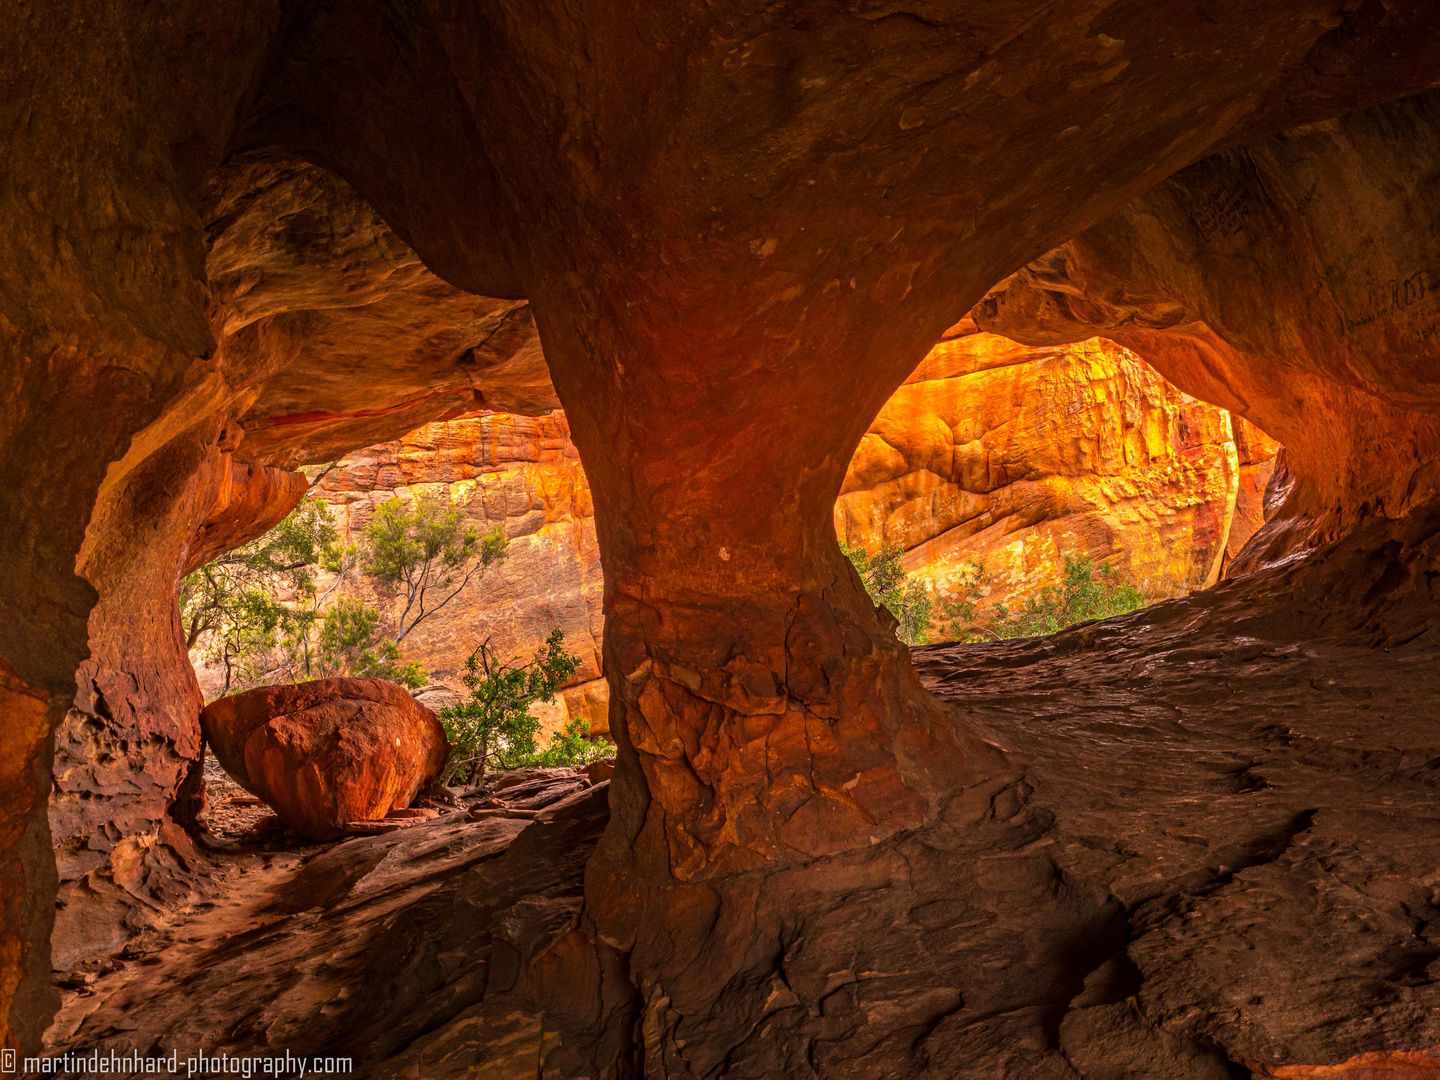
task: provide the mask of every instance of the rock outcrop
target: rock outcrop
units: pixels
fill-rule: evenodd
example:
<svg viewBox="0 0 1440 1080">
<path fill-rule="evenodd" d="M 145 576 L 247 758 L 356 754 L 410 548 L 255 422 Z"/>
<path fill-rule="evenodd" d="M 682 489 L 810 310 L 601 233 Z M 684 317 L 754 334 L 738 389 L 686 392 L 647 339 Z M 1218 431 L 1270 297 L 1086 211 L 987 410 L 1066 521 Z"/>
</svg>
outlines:
<svg viewBox="0 0 1440 1080">
<path fill-rule="evenodd" d="M 245 1045 L 350 1058 L 356 1076 L 462 1077 L 635 1076 L 633 1040 L 640 1004 L 619 951 L 594 942 L 581 928 L 584 867 L 608 821 L 608 786 L 571 773 L 524 783 L 526 809 L 461 811 L 384 836 L 357 838 L 303 860 L 247 866 L 205 899 L 209 905 L 152 932 L 139 950 L 145 962 L 127 965 L 72 996 L 56 1023 L 56 1040 L 89 1047 L 189 1046 L 198 1038 L 213 1050 Z"/>
<path fill-rule="evenodd" d="M 53 943 L 55 965 L 63 971 L 89 956 L 112 952 L 151 918 L 155 904 L 185 890 L 194 845 L 184 831 L 199 807 L 201 736 L 197 718 L 202 701 L 187 655 L 174 600 L 179 578 L 217 553 L 266 533 L 304 497 L 305 481 L 299 474 L 234 462 L 224 440 L 234 432 L 216 432 L 213 418 L 175 436 L 165 454 L 118 479 L 96 509 L 78 570 L 101 591 L 89 621 L 90 657 L 80 665 L 74 702 L 55 734 L 49 822 L 61 884 Z M 138 513 L 145 514 L 145 527 L 134 527 Z"/>
<path fill-rule="evenodd" d="M 319 841 L 341 836 L 351 822 L 375 822 L 395 810 L 406 809 L 422 786 L 441 771 L 450 749 L 438 719 L 399 685 L 375 679 L 331 678 L 301 684 L 264 687 L 211 702 L 200 715 L 201 728 L 218 761 L 238 783 L 269 805 L 294 831 Z"/>
<path fill-rule="evenodd" d="M 896 874 L 928 863 L 917 830 L 1042 907 L 1065 890 L 997 848 L 967 806 L 1024 769 L 927 691 L 836 546 L 828 515 L 867 424 L 944 330 L 1002 278 L 1119 212 L 1179 170 L 1216 185 L 1169 187 L 1137 219 L 1133 257 L 1168 267 L 1148 292 L 1192 297 L 1219 342 L 1199 367 L 1254 399 L 1324 401 L 1311 426 L 1345 432 L 1329 454 L 1294 456 L 1335 468 L 1329 486 L 1298 470 L 1295 491 L 1335 495 L 1337 533 L 1424 507 L 1435 453 L 1429 380 L 1433 101 L 1353 113 L 1434 87 L 1440 66 L 1440 11 L 1432 4 L 1304 0 L 1261 7 L 1220 2 L 812 6 L 496 4 L 71 3 L 6 22 L 0 115 L 8 140 L 0 281 L 0 551 L 0 668 L 15 721 L 0 874 L 8 889 L 0 934 L 0 1040 L 28 1051 L 40 1040 L 54 867 L 43 840 L 50 738 L 68 709 L 112 582 L 90 557 L 154 526 L 233 426 L 254 432 L 248 464 L 284 464 L 397 435 L 449 411 L 451 364 L 464 367 L 506 305 L 526 297 L 593 493 L 605 578 L 603 662 L 619 754 L 610 823 L 586 871 L 584 921 L 642 992 L 647 1065 L 770 1075 L 842 1061 L 853 1076 L 895 1071 L 883 1058 L 946 1026 L 955 984 L 898 945 L 885 953 L 905 968 L 903 1005 L 827 1026 L 825 1007 L 881 988 L 827 983 L 849 945 L 885 940 Z M 247 164 L 299 159 L 340 177 L 442 281 L 492 302 L 458 312 L 474 336 L 428 353 L 419 334 L 375 334 L 360 377 L 326 393 L 324 357 L 343 353 L 343 310 L 362 322 L 373 306 L 293 298 L 307 318 L 225 327 L 240 290 L 208 281 L 206 210 L 254 186 Z M 1428 589 L 1423 565 L 1410 578 L 1394 537 L 1367 534 L 1370 593 L 1329 595 L 1330 623 L 1376 659 L 1369 612 L 1399 588 Z M 265 380 L 309 365 L 318 406 L 281 398 L 290 425 L 255 424 Z M 143 671 L 124 697 L 126 709 L 169 708 L 169 679 Z M 938 907 L 906 924 L 913 943 L 972 925 Z M 1309 333 L 1352 333 L 1361 348 L 1292 349 Z M 1288 350 L 1296 376 L 1262 378 L 1267 357 Z M 1288 166 L 1255 178 L 1280 130 Z M 1250 406 L 1235 409 L 1290 446 L 1292 434 Z M 773 978 L 786 956 L 805 957 L 788 993 Z M 1235 229 L 1228 179 L 1242 180 L 1245 229 Z M 1374 1037 L 1390 1038 L 1406 1011 L 1391 1001 Z M 1300 323 L 1272 317 L 1277 296 L 1299 302 Z M 1350 732 L 1363 722 L 1338 688 Z M 1323 309 L 1327 280 L 1345 320 Z M 1366 430 L 1386 455 L 1365 459 Z M 1273 271 L 1291 251 L 1306 267 Z"/>
<path fill-rule="evenodd" d="M 850 463 L 834 516 L 839 537 L 872 550 L 882 539 L 906 549 L 905 566 L 942 596 L 954 595 L 956 578 L 983 562 L 987 601 L 1014 604 L 1063 579 L 1066 557 L 1107 561 L 1150 598 L 1183 594 L 1217 581 L 1229 551 L 1237 551 L 1264 521 L 1255 488 L 1262 494 L 1274 445 L 1259 434 L 1237 436 L 1228 413 L 1177 391 L 1129 351 L 1098 338 L 1066 347 L 1028 347 L 978 331 L 967 320 L 936 347 L 882 408 Z M 1247 458 L 1263 458 L 1241 465 L 1238 448 L 1243 443 Z"/>
</svg>

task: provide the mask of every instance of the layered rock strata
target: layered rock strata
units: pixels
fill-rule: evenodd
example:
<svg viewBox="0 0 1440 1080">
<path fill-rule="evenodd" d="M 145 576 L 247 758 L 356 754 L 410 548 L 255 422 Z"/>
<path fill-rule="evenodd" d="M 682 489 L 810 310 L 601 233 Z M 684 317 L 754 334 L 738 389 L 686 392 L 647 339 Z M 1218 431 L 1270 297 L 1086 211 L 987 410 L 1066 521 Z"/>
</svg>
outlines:
<svg viewBox="0 0 1440 1080">
<path fill-rule="evenodd" d="M 602 939 L 623 952 L 654 1016 L 644 1035 L 708 1055 L 728 1038 L 706 1027 L 716 988 L 759 947 L 773 971 L 774 934 L 725 936 L 708 914 L 746 895 L 748 871 L 776 872 L 834 852 L 864 853 L 941 818 L 952 796 L 1012 772 L 1000 753 L 928 694 L 836 547 L 828 515 L 867 423 L 952 320 L 1007 274 L 1103 220 L 1177 170 L 1215 153 L 1432 87 L 1440 55 L 1435 6 L 1309 0 L 1261 9 L 1194 0 L 1164 7 L 1071 0 L 1034 9 L 990 2 L 948 10 L 719 5 L 677 16 L 669 7 L 451 5 L 97 4 L 76 0 L 10 21 L 0 104 L 11 139 L 0 293 L 7 407 L 0 428 L 0 549 L 20 554 L 0 569 L 0 650 L 19 733 L 0 871 L 9 886 L 0 941 L 0 1033 L 7 1045 L 34 1046 L 45 1016 L 46 916 L 54 876 L 42 839 L 49 737 L 69 706 L 101 588 L 74 572 L 83 547 L 110 543 L 94 510 L 142 467 L 172 470 L 171 492 L 192 474 L 174 434 L 247 414 L 261 371 L 318 359 L 292 331 L 258 321 L 253 348 L 227 349 L 211 318 L 230 303 L 206 282 L 206 200 L 247 161 L 282 152 L 341 174 L 423 261 L 458 288 L 505 303 L 527 297 L 591 484 L 606 574 L 604 663 L 619 754 L 612 820 L 586 878 L 587 908 Z M 1384 191 L 1405 191 L 1428 135 L 1385 116 L 1346 121 L 1393 175 L 1356 201 L 1335 184 L 1324 195 L 1338 254 L 1414 264 L 1356 284 L 1408 283 L 1431 263 L 1425 222 L 1387 232 Z M 1428 416 L 1414 346 L 1375 327 L 1375 387 Z M 371 422 L 403 402 L 367 400 L 361 379 L 348 383 L 359 444 L 381 439 Z M 300 414 L 295 447 L 270 445 L 276 460 L 305 461 L 304 435 L 333 452 L 343 439 Z M 417 382 L 445 378 L 407 346 L 372 358 L 377 386 L 389 364 L 416 359 Z M 1392 446 L 1420 478 L 1433 452 L 1419 427 Z M 1333 180 L 1333 141 L 1303 133 L 1299 155 Z M 1317 353 L 1303 358 L 1319 389 L 1346 385 L 1347 372 Z M 1409 290 L 1349 310 L 1373 327 Z M 716 959 L 705 988 L 683 978 L 701 948 Z M 1364 414 L 1360 398 L 1339 394 L 1334 415 Z M 1295 381 L 1260 388 L 1283 400 Z M 142 503 L 123 527 L 150 520 Z"/>
<path fill-rule="evenodd" d="M 985 601 L 1015 605 L 1063 579 L 1066 557 L 1108 562 L 1150 599 L 1180 594 L 1215 583 L 1230 551 L 1238 551 L 1264 520 L 1259 502 L 1275 445 L 1252 428 L 1237 433 L 1227 412 L 1178 392 L 1129 351 L 1099 339 L 1064 347 L 1029 348 L 982 332 L 966 320 L 935 348 L 882 408 L 851 461 L 835 510 L 836 533 L 849 543 L 873 550 L 883 540 L 906 549 L 905 565 L 943 597 L 955 596 L 961 578 L 983 564 Z"/>
</svg>

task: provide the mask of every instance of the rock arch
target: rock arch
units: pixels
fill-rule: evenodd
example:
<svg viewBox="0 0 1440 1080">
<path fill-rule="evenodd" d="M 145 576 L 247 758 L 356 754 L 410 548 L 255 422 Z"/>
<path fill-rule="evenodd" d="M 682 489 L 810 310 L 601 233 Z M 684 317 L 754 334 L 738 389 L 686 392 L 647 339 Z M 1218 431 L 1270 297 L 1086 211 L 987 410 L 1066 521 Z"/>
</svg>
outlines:
<svg viewBox="0 0 1440 1080">
<path fill-rule="evenodd" d="M 257 400 L 357 445 L 377 438 L 376 415 L 432 419 L 476 384 L 454 373 L 491 339 L 474 333 L 487 318 L 510 325 L 517 356 L 527 335 L 509 319 L 525 296 L 594 489 L 607 581 L 607 662 L 623 760 L 611 827 L 589 874 L 590 916 L 600 939 L 628 949 L 657 1056 L 691 1042 L 697 1076 L 734 1050 L 734 1030 L 695 1042 L 727 991 L 732 1026 L 763 1021 L 772 953 L 799 947 L 774 908 L 786 895 L 824 909 L 846 885 L 822 879 L 817 858 L 864 877 L 857 852 L 922 824 L 956 830 L 1022 790 L 1015 765 L 928 694 L 837 550 L 827 516 L 865 425 L 943 329 L 1016 268 L 1131 207 L 1176 172 L 1217 177 L 1252 160 L 1235 148 L 1430 88 L 1440 67 L 1436 14 L 1424 4 L 1383 6 L 1312 0 L 1256 13 L 1247 5 L 989 4 L 952 11 L 920 6 L 524 7 L 479 1 L 393 5 L 197 5 L 171 11 L 83 4 L 36 14 L 10 30 L 16 73 L 0 86 L 18 152 L 6 197 L 5 414 L 0 432 L 1 545 L 18 555 L 0 568 L 0 658 L 6 719 L 0 853 L 5 905 L 0 1001 L 6 1042 L 32 1047 L 45 1023 L 52 865 L 44 813 L 53 731 L 68 710 L 107 585 L 90 561 L 128 520 L 154 520 L 202 466 L 217 468 Z M 206 197 L 223 170 L 281 153 L 322 164 L 378 212 L 371 249 L 393 264 L 411 247 L 426 265 L 395 284 L 462 307 L 467 330 L 439 351 L 399 348 L 406 376 L 351 415 L 360 436 L 275 389 L 325 331 L 334 296 L 227 328 L 224 276 L 207 272 Z M 1424 259 L 1351 322 L 1429 295 Z M 1207 243 L 1234 237 L 1235 204 L 1222 184 L 1195 226 Z M 1382 393 L 1428 412 L 1403 365 L 1388 363 Z M 771 906 L 763 934 L 733 915 L 767 888 Z M 1356 382 L 1318 357 L 1306 359 L 1327 386 Z M 780 1026 L 756 1061 L 795 1053 Z M 1432 454 L 1423 423 L 1410 447 L 1420 475 Z M 1434 251 L 1434 238 L 1409 234 L 1403 250 Z M 277 458 L 304 461 L 304 452 L 275 439 Z M 379 362 L 356 380 L 385 382 Z"/>
</svg>

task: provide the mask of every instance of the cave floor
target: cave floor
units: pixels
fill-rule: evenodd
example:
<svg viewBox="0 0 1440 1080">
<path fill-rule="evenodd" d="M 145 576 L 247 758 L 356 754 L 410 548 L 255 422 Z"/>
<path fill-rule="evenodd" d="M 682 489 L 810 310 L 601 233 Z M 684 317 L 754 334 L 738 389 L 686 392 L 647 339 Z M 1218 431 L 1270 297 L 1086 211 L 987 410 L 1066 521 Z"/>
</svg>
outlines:
<svg viewBox="0 0 1440 1080">
<path fill-rule="evenodd" d="M 685 1031 L 686 986 L 728 978 L 735 1015 L 709 1013 L 705 1038 L 647 1039 L 647 1065 L 668 1076 L 1127 1077 L 1162 1080 L 1321 1075 L 1304 1067 L 1353 1063 L 1339 1078 L 1440 1074 L 1440 708 L 1440 640 L 1429 573 L 1400 556 L 1363 565 L 1334 559 L 1248 579 L 1040 640 L 916 649 L 921 681 L 1010 756 L 1013 772 L 965 790 L 928 825 L 861 850 L 754 875 L 745 889 L 756 947 L 749 981 L 698 956 L 663 1001 L 672 1031 Z M 50 1035 L 55 1048 L 183 1048 L 347 1053 L 365 1076 L 535 1076 L 555 1039 L 541 1010 L 513 999 L 516 958 L 539 956 L 580 925 L 584 866 L 608 819 L 605 784 L 564 793 L 527 816 L 447 816 L 397 833 L 349 840 L 305 861 L 259 863 L 230 879 L 226 895 L 170 921 L 171 940 L 68 1000 Z"/>
</svg>

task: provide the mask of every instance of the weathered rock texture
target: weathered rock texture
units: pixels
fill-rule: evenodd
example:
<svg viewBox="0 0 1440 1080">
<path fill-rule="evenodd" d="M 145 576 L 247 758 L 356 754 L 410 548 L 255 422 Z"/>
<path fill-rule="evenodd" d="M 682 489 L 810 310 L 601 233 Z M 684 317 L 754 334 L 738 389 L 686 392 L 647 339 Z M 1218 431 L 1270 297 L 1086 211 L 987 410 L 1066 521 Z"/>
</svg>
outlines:
<svg viewBox="0 0 1440 1080">
<path fill-rule="evenodd" d="M 183 395 L 130 444 L 126 457 L 106 475 L 75 567 L 101 598 L 89 615 L 89 658 L 79 668 L 74 704 L 56 734 L 50 821 L 62 881 L 53 962 L 61 970 L 115 947 L 147 922 L 158 894 L 183 889 L 190 844 L 178 828 L 193 818 L 199 780 L 201 694 L 186 655 L 173 601 L 177 583 L 190 569 L 267 531 L 305 496 L 305 479 L 272 465 L 326 458 L 373 437 L 392 437 L 421 421 L 484 407 L 487 392 L 506 409 L 545 412 L 555 404 L 526 304 L 473 297 L 439 281 L 350 188 L 328 172 L 287 158 L 234 164 L 213 178 L 201 209 L 208 223 L 209 317 L 220 351 L 191 370 Z"/>
<path fill-rule="evenodd" d="M 1287 504 L 1246 567 L 1341 534 L 1369 512 L 1398 516 L 1434 497 L 1436 482 L 1440 275 L 1435 270 L 1440 229 L 1440 110 L 1432 93 L 1291 132 L 1208 158 L 1160 184 L 1115 215 L 1000 283 L 973 313 L 982 326 L 1024 341 L 1052 343 L 1102 333 L 1136 351 L 1177 386 L 1246 417 L 1286 446 Z"/>
<path fill-rule="evenodd" d="M 56 733 L 49 819 L 61 884 L 53 943 L 55 966 L 64 971 L 87 956 L 112 951 L 149 918 L 155 902 L 185 888 L 185 867 L 194 846 L 182 830 L 198 809 L 201 738 L 196 718 L 202 699 L 188 660 L 173 598 L 180 578 L 218 553 L 264 533 L 288 513 L 305 493 L 305 480 L 297 474 L 235 463 L 230 454 L 208 440 L 216 438 L 212 420 L 177 436 L 159 461 L 118 480 L 96 509 L 79 569 L 99 590 L 100 600 L 90 615 L 90 656 L 79 668 L 74 704 Z"/>
<path fill-rule="evenodd" d="M 1153 599 L 1207 585 L 1263 522 L 1262 498 L 1276 446 L 1253 427 L 1174 389 L 1125 349 L 1097 340 L 1070 347 L 1025 347 L 966 325 L 935 348 L 887 402 L 854 453 L 835 510 L 835 532 L 849 543 L 874 548 L 884 539 L 908 549 L 907 565 L 944 595 L 964 568 L 985 561 L 989 602 L 1012 602 L 1060 579 L 1066 555 L 1109 561 Z M 538 706 L 543 735 L 582 715 L 596 732 L 608 732 L 608 692 L 600 673 L 603 586 L 589 490 L 562 411 L 538 418 L 492 415 L 431 423 L 398 440 L 353 453 L 311 493 L 327 502 L 345 539 L 359 541 L 376 505 L 393 497 L 428 496 L 463 508 L 468 524 L 480 531 L 502 524 L 512 541 L 510 558 L 405 639 L 406 656 L 424 663 L 434 680 L 459 688 L 464 659 L 478 640 L 492 636 L 502 656 L 529 656 L 557 626 L 583 661 L 575 681 L 551 707 Z M 393 598 L 359 579 L 351 588 L 385 612 L 395 606 Z M 201 667 L 201 689 L 218 693 L 220 681 Z"/>
<path fill-rule="evenodd" d="M 640 1004 L 619 952 L 594 942 L 582 931 L 583 871 L 607 820 L 607 785 L 571 774 L 544 777 L 498 792 L 493 802 L 524 803 L 528 809 L 458 812 L 390 835 L 350 840 L 295 866 L 291 860 L 252 867 L 253 857 L 234 860 L 238 869 L 199 911 L 178 912 L 139 943 L 143 963 L 128 964 L 68 1001 L 53 1032 L 57 1044 L 95 1046 L 245 1045 L 352 1058 L 360 1076 L 497 1078 L 594 1075 L 635 1077 L 633 1040 Z"/>
<path fill-rule="evenodd" d="M 20 740 L 4 796 L 15 809 L 0 868 L 9 887 L 0 937 L 0 1039 L 32 1048 L 47 1010 L 45 917 L 55 872 L 42 847 L 49 738 L 68 708 L 107 582 L 89 558 L 153 519 L 143 499 L 122 520 L 100 511 L 135 481 L 174 498 L 231 425 L 253 430 L 259 465 L 380 441 L 379 419 L 430 420 L 456 385 L 415 335 L 385 335 L 338 399 L 320 393 L 327 357 L 342 359 L 344 333 L 297 336 L 298 319 L 225 327 L 244 287 L 211 288 L 205 211 L 265 185 L 247 167 L 291 168 L 297 158 L 334 172 L 444 281 L 494 302 L 457 313 L 475 339 L 439 350 L 462 367 L 510 299 L 527 298 L 593 494 L 606 579 L 604 663 L 619 754 L 612 821 L 587 871 L 587 911 L 646 999 L 654 1062 L 685 1045 L 701 1073 L 722 1066 L 741 1029 L 796 1056 L 757 1055 L 767 1073 L 808 1067 L 795 1034 L 817 1018 L 794 1010 L 764 1024 L 771 976 L 793 939 L 711 917 L 718 911 L 827 911 L 793 876 L 831 853 L 865 866 L 1016 766 L 928 693 L 837 548 L 828 516 L 867 424 L 951 322 L 1007 275 L 1105 220 L 1187 165 L 1192 179 L 1240 177 L 1282 145 L 1296 167 L 1244 190 L 1257 228 L 1316 215 L 1228 263 L 1240 232 L 1195 233 L 1182 212 L 1131 245 L 1165 264 L 1170 241 L 1198 235 L 1218 256 L 1178 260 L 1215 290 L 1210 329 L 1249 328 L 1216 380 L 1280 402 L 1313 395 L 1353 433 L 1334 454 L 1342 524 L 1418 505 L 1432 461 L 1425 280 L 1434 263 L 1431 98 L 1320 123 L 1433 87 L 1440 64 L 1440 10 L 1430 3 L 1305 0 L 1261 7 L 1204 0 L 1158 5 L 1109 0 L 914 6 L 507 4 L 498 0 L 341 5 L 217 2 L 155 5 L 68 0 L 5 22 L 0 127 L 9 135 L 0 245 L 4 412 L 0 419 L 0 551 L 0 650 Z M 1301 302 L 1353 262 L 1340 308 L 1369 351 L 1291 348 L 1346 322 L 1270 319 L 1275 293 Z M 268 377 L 311 364 L 322 417 L 293 412 L 294 445 L 271 442 L 251 411 Z M 916 1034 L 876 1020 L 887 1031 L 846 1029 L 830 1045 L 861 1075 L 867 1051 Z M 894 1018 L 955 1006 L 929 966 Z M 819 958 L 883 934 L 886 911 L 846 901 L 865 928 L 810 954 Z M 1376 494 L 1360 432 L 1384 434 L 1397 465 Z M 408 366 L 416 392 L 399 401 L 368 393 Z M 1297 378 L 1260 378 L 1265 354 L 1293 355 Z M 1307 272 L 1273 271 L 1287 250 L 1305 257 Z M 332 295 L 299 302 L 324 326 Z M 1288 446 L 1292 432 L 1239 407 Z M 823 980 L 804 985 L 822 1019 Z M 758 908 L 753 874 L 775 884 Z M 1402 437 L 1391 406 L 1413 412 Z M 1204 205 L 1228 206 L 1223 183 Z"/>
<path fill-rule="evenodd" d="M 1240 444 L 1249 458 L 1275 449 L 1262 435 L 1236 435 L 1227 412 L 1178 392 L 1125 349 L 1098 339 L 1064 347 L 1029 348 L 974 329 L 968 322 L 935 348 L 882 408 L 851 462 L 835 510 L 836 533 L 847 542 L 873 549 L 882 539 L 906 548 L 905 566 L 942 596 L 955 595 L 957 578 L 980 562 L 986 567 L 986 601 L 1014 604 L 1061 580 L 1067 556 L 1108 562 L 1150 598 L 1181 594 L 1217 581 L 1231 547 L 1237 551 L 1264 521 L 1254 488 L 1263 492 L 1266 462 L 1240 463 Z"/>
<path fill-rule="evenodd" d="M 1378 523 L 1304 561 L 1046 640 L 920 650 L 924 682 L 1006 751 L 1015 768 L 963 791 L 927 826 L 789 869 L 758 868 L 717 889 L 675 890 L 702 929 L 662 982 L 631 989 L 624 955 L 590 937 L 580 878 L 605 816 L 603 802 L 573 773 L 507 779 L 483 809 L 333 848 L 298 872 L 233 879 L 222 904 L 156 929 L 132 962 L 66 1003 L 53 1044 L 124 1049 L 201 1045 L 246 1053 L 353 1053 L 358 1076 L 488 1077 L 675 1076 L 1225 1080 L 1242 1075 L 1386 1080 L 1435 1075 L 1440 1031 L 1437 843 L 1440 722 L 1434 710 L 1440 642 L 1434 623 L 1440 515 Z M 1365 640 L 1335 611 L 1337 598 L 1369 621 Z M 1385 722 L 1356 728 L 1355 701 Z"/>
<path fill-rule="evenodd" d="M 394 810 L 407 809 L 422 785 L 439 773 L 450 751 L 445 734 L 434 714 L 420 704 L 403 688 L 382 680 L 334 678 L 293 685 L 264 687 L 213 702 L 200 713 L 201 731 L 226 772 L 250 792 L 260 797 L 299 834 L 324 841 L 340 836 L 350 822 L 379 820 Z"/>
</svg>

